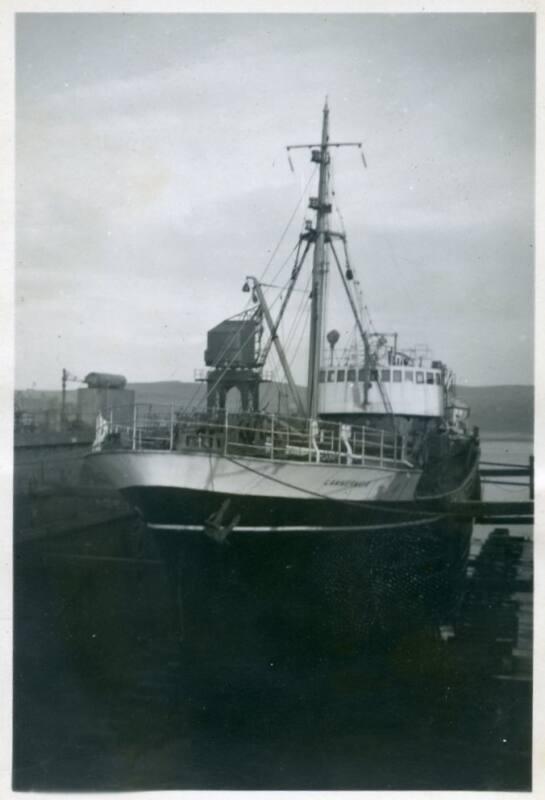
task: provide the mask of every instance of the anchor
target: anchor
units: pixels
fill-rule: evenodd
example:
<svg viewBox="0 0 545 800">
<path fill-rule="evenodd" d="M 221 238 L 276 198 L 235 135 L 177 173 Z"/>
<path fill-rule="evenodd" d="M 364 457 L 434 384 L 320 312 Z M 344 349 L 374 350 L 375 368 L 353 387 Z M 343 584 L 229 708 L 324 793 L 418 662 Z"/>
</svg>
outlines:
<svg viewBox="0 0 545 800">
<path fill-rule="evenodd" d="M 231 504 L 231 499 L 227 499 L 222 504 L 218 511 L 214 513 L 207 518 L 204 525 L 204 533 L 219 543 L 223 543 L 227 537 L 240 520 L 240 515 L 235 515 L 229 523 L 224 522 L 224 517 Z"/>
</svg>

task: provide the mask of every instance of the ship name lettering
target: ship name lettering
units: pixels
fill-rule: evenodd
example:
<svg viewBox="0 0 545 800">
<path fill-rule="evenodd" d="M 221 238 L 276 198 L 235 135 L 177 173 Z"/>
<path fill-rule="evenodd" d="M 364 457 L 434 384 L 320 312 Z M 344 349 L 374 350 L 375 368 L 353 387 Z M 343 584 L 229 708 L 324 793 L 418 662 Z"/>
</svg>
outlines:
<svg viewBox="0 0 545 800">
<path fill-rule="evenodd" d="M 347 488 L 355 488 L 362 487 L 368 485 L 368 481 L 345 480 L 333 479 L 329 479 L 324 482 L 324 485 L 333 486 L 339 486 Z"/>
</svg>

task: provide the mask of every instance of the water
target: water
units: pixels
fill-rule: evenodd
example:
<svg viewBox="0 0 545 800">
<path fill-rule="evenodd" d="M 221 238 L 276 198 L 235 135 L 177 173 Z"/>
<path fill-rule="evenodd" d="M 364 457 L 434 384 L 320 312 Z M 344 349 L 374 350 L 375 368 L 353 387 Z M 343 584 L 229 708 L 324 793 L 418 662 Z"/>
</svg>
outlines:
<svg viewBox="0 0 545 800">
<path fill-rule="evenodd" d="M 530 456 L 533 455 L 533 441 L 514 438 L 497 439 L 484 438 L 481 443 L 481 462 L 492 462 L 513 465 L 528 466 Z M 509 477 L 493 479 L 503 482 L 504 485 L 483 483 L 483 499 L 491 501 L 527 501 L 529 497 L 528 478 Z M 479 551 L 482 544 L 493 528 L 492 526 L 477 525 L 474 530 L 472 544 L 472 555 L 476 555 Z M 533 525 L 518 525 L 512 528 L 512 534 L 533 539 Z M 518 486 L 506 485 L 506 481 L 519 484 Z"/>
<path fill-rule="evenodd" d="M 424 633 L 392 651 L 387 662 L 370 652 L 332 663 L 308 655 L 306 662 L 255 663 L 242 688 L 215 675 L 214 685 L 201 685 L 163 634 L 169 624 L 167 608 L 159 602 L 165 591 L 160 565 L 152 553 L 145 553 L 145 571 L 121 559 L 114 548 L 97 573 L 84 558 L 90 539 L 118 540 L 139 549 L 133 521 L 127 520 L 84 531 L 58 542 L 55 571 L 47 566 L 56 545 L 32 559 L 22 556 L 16 565 L 16 627 L 14 759 L 16 788 L 50 790 L 227 789 L 524 790 L 530 787 L 530 682 L 482 680 L 474 672 L 471 656 L 453 659 Z M 532 442 L 507 438 L 483 441 L 483 460 L 526 465 Z M 527 499 L 527 487 L 486 486 L 486 499 Z M 519 652 L 531 653 L 531 596 L 522 597 L 527 621 L 517 644 Z M 476 526 L 473 547 L 476 555 L 491 528 Z M 532 537 L 530 526 L 512 528 L 512 535 Z M 152 606 L 159 610 L 154 619 L 148 611 Z"/>
</svg>

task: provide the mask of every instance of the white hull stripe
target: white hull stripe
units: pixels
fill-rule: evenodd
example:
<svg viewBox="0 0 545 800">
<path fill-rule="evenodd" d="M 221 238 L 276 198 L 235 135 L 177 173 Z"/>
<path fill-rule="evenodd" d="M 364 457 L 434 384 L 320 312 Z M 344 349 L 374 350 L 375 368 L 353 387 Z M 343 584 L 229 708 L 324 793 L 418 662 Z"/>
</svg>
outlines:
<svg viewBox="0 0 545 800">
<path fill-rule="evenodd" d="M 375 530 L 417 526 L 433 524 L 442 519 L 442 515 L 422 520 L 397 522 L 374 525 L 332 526 L 235 526 L 230 532 L 244 533 L 265 532 L 289 532 L 298 533 L 324 531 L 338 532 L 349 531 Z M 154 530 L 167 531 L 173 532 L 180 531 L 205 531 L 206 527 L 202 525 L 186 524 L 158 524 L 148 523 L 147 527 Z"/>
<path fill-rule="evenodd" d="M 121 490 L 137 487 L 214 492 L 220 494 L 281 499 L 311 499 L 368 502 L 379 500 L 383 502 L 413 500 L 421 472 L 415 469 L 397 470 L 358 466 L 326 464 L 306 464 L 295 462 L 267 462 L 254 459 L 236 459 L 193 453 L 150 451 L 105 451 L 90 457 L 95 469 L 107 476 L 116 488 Z"/>
</svg>

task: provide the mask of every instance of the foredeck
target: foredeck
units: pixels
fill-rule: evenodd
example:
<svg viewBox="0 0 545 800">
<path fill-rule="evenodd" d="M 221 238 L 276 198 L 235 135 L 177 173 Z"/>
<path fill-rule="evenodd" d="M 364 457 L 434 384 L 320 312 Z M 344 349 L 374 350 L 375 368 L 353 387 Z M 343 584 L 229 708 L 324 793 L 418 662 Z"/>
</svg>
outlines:
<svg viewBox="0 0 545 800">
<path fill-rule="evenodd" d="M 348 425 L 341 423 L 261 413 L 240 413 L 220 411 L 190 413 L 167 406 L 137 404 L 129 408 L 114 408 L 107 419 L 99 418 L 94 450 L 109 449 L 113 447 L 136 451 L 146 450 L 193 451 L 221 454 L 232 458 L 243 457 L 281 461 L 351 465 L 409 468 L 413 466 L 408 456 L 407 436 L 363 426 Z"/>
</svg>

